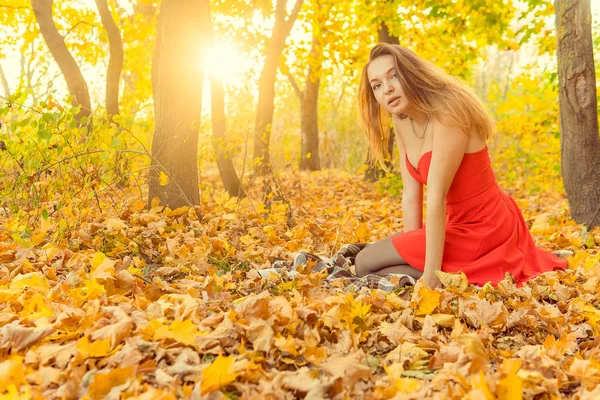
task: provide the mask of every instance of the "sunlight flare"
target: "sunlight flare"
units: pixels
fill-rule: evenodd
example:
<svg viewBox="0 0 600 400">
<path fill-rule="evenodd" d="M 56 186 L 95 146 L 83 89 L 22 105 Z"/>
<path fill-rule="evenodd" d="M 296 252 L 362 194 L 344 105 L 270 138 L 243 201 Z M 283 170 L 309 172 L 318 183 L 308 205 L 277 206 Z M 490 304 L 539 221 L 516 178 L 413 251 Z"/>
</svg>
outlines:
<svg viewBox="0 0 600 400">
<path fill-rule="evenodd" d="M 238 48 L 230 43 L 224 43 L 216 43 L 209 47 L 206 54 L 205 64 L 206 72 L 209 76 L 213 76 L 222 80 L 225 85 L 242 86 L 244 81 L 243 74 L 251 68 L 251 62 L 246 56 L 242 54 Z"/>
</svg>

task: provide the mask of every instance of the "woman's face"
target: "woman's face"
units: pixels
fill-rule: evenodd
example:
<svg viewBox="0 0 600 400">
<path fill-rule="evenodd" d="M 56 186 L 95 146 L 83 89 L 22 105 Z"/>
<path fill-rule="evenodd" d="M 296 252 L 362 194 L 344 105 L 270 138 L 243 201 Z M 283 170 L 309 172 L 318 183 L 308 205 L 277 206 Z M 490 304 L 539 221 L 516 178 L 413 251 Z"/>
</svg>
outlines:
<svg viewBox="0 0 600 400">
<path fill-rule="evenodd" d="M 399 114 L 405 112 L 409 105 L 402 88 L 392 55 L 384 55 L 376 58 L 371 61 L 367 69 L 367 73 L 368 79 L 377 102 L 388 112 L 392 114 Z"/>
</svg>

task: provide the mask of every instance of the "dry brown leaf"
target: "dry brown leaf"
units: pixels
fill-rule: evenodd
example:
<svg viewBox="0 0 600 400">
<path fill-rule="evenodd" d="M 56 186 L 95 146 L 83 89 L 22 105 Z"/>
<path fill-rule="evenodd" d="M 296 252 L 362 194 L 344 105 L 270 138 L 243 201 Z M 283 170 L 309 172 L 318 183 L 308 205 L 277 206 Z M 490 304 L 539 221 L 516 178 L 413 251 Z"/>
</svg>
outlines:
<svg viewBox="0 0 600 400">
<path fill-rule="evenodd" d="M 352 387 L 360 379 L 369 379 L 371 376 L 371 370 L 368 366 L 364 364 L 365 360 L 365 354 L 361 349 L 347 355 L 341 354 L 334 354 L 324 361 L 320 368 L 331 375 L 334 380 L 341 379 L 346 387 Z"/>
<path fill-rule="evenodd" d="M 45 328 L 39 328 L 25 327 L 20 325 L 19 321 L 15 321 L 0 328 L 0 348 L 7 350 L 19 351 L 29 347 L 54 332 L 54 328 L 49 327 Z"/>
</svg>

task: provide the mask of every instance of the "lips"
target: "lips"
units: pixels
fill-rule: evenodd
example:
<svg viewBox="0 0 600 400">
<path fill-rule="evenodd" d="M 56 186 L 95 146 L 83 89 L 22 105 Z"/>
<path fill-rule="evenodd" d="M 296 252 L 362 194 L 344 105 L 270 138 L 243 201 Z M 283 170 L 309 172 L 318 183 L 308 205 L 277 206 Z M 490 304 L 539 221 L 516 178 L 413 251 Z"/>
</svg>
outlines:
<svg viewBox="0 0 600 400">
<path fill-rule="evenodd" d="M 390 98 L 387 103 L 388 106 L 393 105 L 397 105 L 392 103 L 394 103 L 402 97 L 400 96 L 396 96 L 391 98 Z"/>
</svg>

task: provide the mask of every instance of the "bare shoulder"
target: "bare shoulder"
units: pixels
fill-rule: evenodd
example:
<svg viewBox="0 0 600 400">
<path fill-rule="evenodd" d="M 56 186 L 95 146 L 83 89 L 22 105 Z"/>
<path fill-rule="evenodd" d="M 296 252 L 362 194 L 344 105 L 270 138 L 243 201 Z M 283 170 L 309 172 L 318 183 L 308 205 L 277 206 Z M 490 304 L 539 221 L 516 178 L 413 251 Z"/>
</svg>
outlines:
<svg viewBox="0 0 600 400">
<path fill-rule="evenodd" d="M 434 116 L 431 121 L 435 132 L 440 132 L 453 134 L 460 133 L 464 134 L 464 132 L 461 127 L 460 127 L 455 123 L 447 118 Z"/>
<path fill-rule="evenodd" d="M 474 129 L 469 132 L 465 132 L 463 128 L 459 126 L 454 122 L 444 118 L 436 118 L 433 119 L 434 125 L 434 141 L 442 146 L 454 143 L 465 147 L 465 152 L 472 152 L 480 150 L 487 145 L 485 141 Z"/>
</svg>

